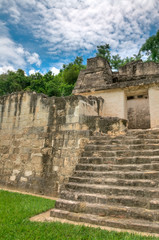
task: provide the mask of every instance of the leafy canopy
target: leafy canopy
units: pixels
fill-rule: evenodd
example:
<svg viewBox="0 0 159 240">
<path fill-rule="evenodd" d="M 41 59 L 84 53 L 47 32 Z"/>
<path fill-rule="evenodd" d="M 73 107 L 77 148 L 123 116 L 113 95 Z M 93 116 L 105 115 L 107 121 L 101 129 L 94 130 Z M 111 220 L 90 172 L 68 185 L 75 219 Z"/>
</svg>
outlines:
<svg viewBox="0 0 159 240">
<path fill-rule="evenodd" d="M 148 59 L 146 60 L 150 61 L 159 62 L 159 29 L 156 34 L 157 35 L 154 35 L 148 38 L 144 44 L 142 46 L 139 52 L 143 52 L 146 53 L 147 57 L 148 55 Z"/>
<path fill-rule="evenodd" d="M 141 55 L 140 53 L 137 55 L 134 54 L 133 57 L 127 57 L 122 59 L 119 55 L 120 54 L 113 55 L 111 54 L 111 50 L 110 45 L 106 43 L 107 44 L 97 46 L 97 51 L 96 56 L 99 56 L 104 58 L 109 62 L 111 66 L 114 70 L 118 70 L 119 68 L 120 67 L 121 67 L 130 62 L 135 61 L 141 59 Z"/>
<path fill-rule="evenodd" d="M 85 68 L 86 67 L 82 64 L 83 62 L 83 58 L 81 57 L 76 57 L 75 61 L 67 65 L 63 65 L 63 68 L 61 69 L 59 74 L 55 76 L 51 71 L 50 71 L 45 74 L 44 75 L 38 72 L 35 73 L 29 76 L 26 76 L 24 71 L 21 69 L 19 69 L 15 72 L 9 71 L 5 74 L 1 74 L 0 77 L 0 95 L 8 94 L 13 92 L 20 91 L 34 91 L 38 93 L 43 93 L 51 97 L 52 96 L 57 96 L 57 97 L 70 95 L 71 94 L 74 87 L 74 85 L 77 80 L 80 70 Z"/>
</svg>

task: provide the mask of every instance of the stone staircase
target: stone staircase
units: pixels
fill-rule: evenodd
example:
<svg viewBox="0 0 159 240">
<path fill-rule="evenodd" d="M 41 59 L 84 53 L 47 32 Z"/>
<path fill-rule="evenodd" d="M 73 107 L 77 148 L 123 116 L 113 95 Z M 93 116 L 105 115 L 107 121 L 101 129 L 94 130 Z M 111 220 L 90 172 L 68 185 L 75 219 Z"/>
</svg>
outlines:
<svg viewBox="0 0 159 240">
<path fill-rule="evenodd" d="M 159 130 L 129 130 L 125 135 L 115 136 L 106 135 L 104 136 L 92 136 L 90 141 L 86 146 L 72 177 L 70 177 L 68 184 L 65 185 L 65 190 L 61 191 L 60 198 L 56 202 L 56 206 L 51 212 L 51 217 L 62 218 L 74 221 L 89 223 L 109 227 L 133 230 L 142 232 L 159 233 Z"/>
</svg>

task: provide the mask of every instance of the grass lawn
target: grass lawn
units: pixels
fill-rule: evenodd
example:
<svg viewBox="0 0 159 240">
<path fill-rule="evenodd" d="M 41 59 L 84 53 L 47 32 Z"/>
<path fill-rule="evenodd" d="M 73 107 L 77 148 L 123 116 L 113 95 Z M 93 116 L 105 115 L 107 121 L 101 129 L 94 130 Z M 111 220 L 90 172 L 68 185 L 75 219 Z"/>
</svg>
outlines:
<svg viewBox="0 0 159 240">
<path fill-rule="evenodd" d="M 54 207 L 55 201 L 38 197 L 16 193 L 9 192 L 0 190 L 0 240 L 48 240 L 103 240 L 132 240 L 155 239 L 159 239 L 154 237 L 146 237 L 125 233 L 110 232 L 96 228 L 92 228 L 81 226 L 76 226 L 68 224 L 63 224 L 54 222 L 50 223 L 46 223 L 30 222 L 29 219 L 30 217 Z"/>
</svg>

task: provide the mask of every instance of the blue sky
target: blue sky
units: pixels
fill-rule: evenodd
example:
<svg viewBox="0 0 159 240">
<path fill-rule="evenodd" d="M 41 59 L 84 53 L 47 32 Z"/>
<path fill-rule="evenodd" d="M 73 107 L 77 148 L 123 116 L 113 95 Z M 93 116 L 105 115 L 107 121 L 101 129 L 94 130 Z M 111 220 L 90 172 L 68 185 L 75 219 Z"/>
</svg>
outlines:
<svg viewBox="0 0 159 240">
<path fill-rule="evenodd" d="M 20 68 L 26 71 L 27 74 L 37 71 L 44 73 L 51 70 L 56 74 L 63 64 L 66 64 L 74 60 L 76 56 L 83 56 L 85 64 L 87 58 L 94 57 L 96 50 L 96 46 L 102 44 L 109 43 L 113 54 L 118 54 L 122 57 L 131 56 L 138 53 L 138 50 L 148 37 L 156 33 L 159 28 L 159 0 L 62 0 L 58 1 L 52 0 L 0 0 L 0 73 L 10 70 L 16 70 Z"/>
</svg>

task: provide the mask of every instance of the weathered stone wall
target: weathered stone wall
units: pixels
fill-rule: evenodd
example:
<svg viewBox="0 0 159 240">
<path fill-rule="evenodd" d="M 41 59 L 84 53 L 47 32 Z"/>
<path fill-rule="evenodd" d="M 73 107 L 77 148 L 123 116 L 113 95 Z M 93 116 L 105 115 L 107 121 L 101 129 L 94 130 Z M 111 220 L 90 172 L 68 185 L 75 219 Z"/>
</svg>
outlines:
<svg viewBox="0 0 159 240">
<path fill-rule="evenodd" d="M 132 76 L 139 76 L 152 75 L 159 74 L 159 64 L 154 62 L 142 62 L 142 60 L 138 60 L 140 61 L 135 61 L 127 64 L 124 66 L 120 68 L 119 69 L 119 75 L 126 75 L 127 77 Z"/>
<path fill-rule="evenodd" d="M 99 114 L 102 108 L 103 100 L 92 97 L 88 98 L 81 96 L 76 96 L 61 98 L 49 98 L 44 95 L 33 93 L 18 93 L 1 97 L 0 100 L 0 183 L 1 185 L 32 192 L 56 196 L 58 195 L 59 189 L 68 179 L 72 173 L 83 148 L 88 141 L 90 136 L 96 132 L 101 132 L 105 133 L 109 131 L 117 131 L 123 128 L 126 122 L 116 118 L 101 118 Z"/>
<path fill-rule="evenodd" d="M 105 117 L 116 117 L 124 119 L 127 119 L 127 103 L 126 95 L 123 89 L 112 89 L 114 90 L 109 90 L 92 92 L 91 95 L 96 97 L 100 97 L 104 100 L 102 108 L 100 110 L 100 116 Z M 89 96 L 90 93 L 82 93 L 82 95 L 87 96 Z"/>
<path fill-rule="evenodd" d="M 97 58 L 92 58 L 87 60 L 87 68 L 81 71 L 78 77 L 73 93 L 76 94 L 84 92 L 93 92 L 93 91 L 101 88 L 106 89 L 104 88 L 112 82 L 112 73 L 111 68 L 108 62 L 104 59 L 100 57 L 95 57 Z"/>
<path fill-rule="evenodd" d="M 75 87 L 73 91 L 74 94 L 89 93 L 91 96 L 93 92 L 101 91 L 111 89 L 117 89 L 121 88 L 121 89 L 133 86 L 150 85 L 148 84 L 159 83 L 159 63 L 151 62 L 142 62 L 142 60 L 132 62 L 127 64 L 120 68 L 119 67 L 119 72 L 113 72 L 108 62 L 104 59 L 100 57 L 96 57 L 87 60 L 87 68 L 81 71 L 78 77 Z"/>
<path fill-rule="evenodd" d="M 104 100 L 103 111 L 102 109 L 101 115 L 105 117 L 109 116 L 110 117 L 118 117 L 123 119 L 127 119 L 126 104 L 126 97 L 125 92 L 121 89 L 117 89 L 113 90 L 105 92 L 102 93 L 98 92 L 94 95 L 97 97 L 102 97 Z"/>
</svg>

